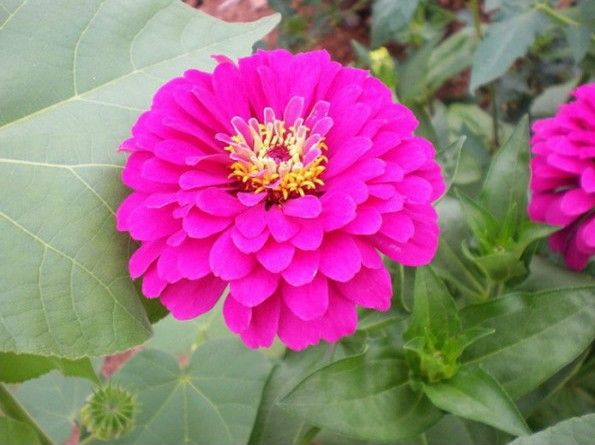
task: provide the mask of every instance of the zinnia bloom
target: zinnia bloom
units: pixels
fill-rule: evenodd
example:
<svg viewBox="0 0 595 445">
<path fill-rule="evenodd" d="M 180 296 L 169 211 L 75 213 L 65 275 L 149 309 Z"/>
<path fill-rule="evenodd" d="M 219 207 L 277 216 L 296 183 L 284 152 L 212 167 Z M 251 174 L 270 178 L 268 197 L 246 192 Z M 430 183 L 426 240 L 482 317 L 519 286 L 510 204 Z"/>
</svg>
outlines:
<svg viewBox="0 0 595 445">
<path fill-rule="evenodd" d="M 431 205 L 445 189 L 432 144 L 412 134 L 418 123 L 408 108 L 392 103 L 390 90 L 364 70 L 345 67 L 331 60 L 324 50 L 295 55 L 281 49 L 240 59 L 237 64 L 219 55 L 213 74 L 191 69 L 158 89 L 150 110 L 141 115 L 121 149 L 130 152 L 123 174 L 123 182 L 134 190 L 117 211 L 117 226 L 142 244 L 129 260 L 131 277 L 143 277 L 142 290 L 146 298 L 158 297 L 177 319 L 195 318 L 213 307 L 229 284 L 223 310 L 226 325 L 250 347 L 269 347 L 276 335 L 290 348 L 298 350 L 323 340 L 333 342 L 356 331 L 358 306 L 384 311 L 389 308 L 392 294 L 391 279 L 378 251 L 407 266 L 427 265 L 435 254 L 438 238 L 437 214 Z"/>
<path fill-rule="evenodd" d="M 576 270 L 585 268 L 591 256 L 595 255 L 595 83 L 578 87 L 574 92 L 575 101 L 561 106 L 556 116 L 538 121 L 533 126 L 532 151 L 535 155 L 531 162 L 531 183 L 532 197 L 529 207 L 529 215 L 533 220 L 563 227 L 549 238 L 552 249 L 563 254 L 568 266 Z"/>
</svg>

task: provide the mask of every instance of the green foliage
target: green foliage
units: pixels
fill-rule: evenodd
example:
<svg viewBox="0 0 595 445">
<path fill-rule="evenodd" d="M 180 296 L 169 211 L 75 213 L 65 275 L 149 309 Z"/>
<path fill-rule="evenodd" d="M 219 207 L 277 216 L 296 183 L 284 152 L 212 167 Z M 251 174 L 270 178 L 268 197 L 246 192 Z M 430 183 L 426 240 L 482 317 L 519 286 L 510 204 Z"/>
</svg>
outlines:
<svg viewBox="0 0 595 445">
<path fill-rule="evenodd" d="M 517 436 L 522 436 L 528 434 L 529 430 L 521 414 L 516 406 L 502 387 L 494 378 L 478 367 L 462 368 L 454 377 L 447 381 L 425 385 L 423 390 L 435 406 L 458 416 L 488 424 Z"/>
<path fill-rule="evenodd" d="M 156 350 L 146 350 L 139 353 L 119 371 L 112 381 L 137 394 L 139 410 L 136 422 L 137 426 L 132 432 L 112 442 L 116 444 L 126 444 L 139 443 L 148 444 L 181 443 L 185 441 L 193 443 L 244 444 L 248 442 L 270 366 L 265 357 L 258 352 L 248 350 L 236 339 L 214 339 L 203 344 L 187 358 L 188 366 L 182 365 L 170 354 Z"/>
<path fill-rule="evenodd" d="M 0 352 L 0 382 L 13 383 L 17 383 L 38 377 L 55 369 L 60 370 L 64 376 L 81 377 L 87 378 L 93 382 L 97 382 L 97 377 L 91 363 L 90 359 L 86 357 L 76 360 L 72 360 L 55 357 L 46 357 L 28 354 L 17 354 L 9 352 Z"/>
<path fill-rule="evenodd" d="M 142 342 L 150 335 L 150 325 L 134 285 L 128 277 L 126 262 L 131 247 L 126 237 L 115 232 L 113 225 L 114 211 L 126 193 L 119 177 L 124 156 L 117 152 L 118 145 L 129 133 L 131 124 L 148 102 L 159 84 L 191 67 L 211 68 L 211 53 L 225 53 L 232 57 L 248 53 L 253 42 L 269 31 L 276 21 L 275 17 L 248 24 L 226 25 L 173 0 L 99 1 L 73 2 L 64 0 L 51 3 L 51 13 L 45 14 L 44 9 L 23 0 L 2 5 L 11 13 L 0 28 L 0 58 L 7 69 L 0 70 L 2 112 L 0 118 L 0 242 L 5 260 L 0 263 L 2 304 L 0 308 L 0 346 L 6 351 L 78 358 L 85 355 L 99 355 L 122 350 Z"/>
<path fill-rule="evenodd" d="M 545 430 L 537 433 L 531 436 L 517 439 L 510 443 L 510 445 L 555 445 L 559 444 L 572 445 L 588 445 L 592 443 L 595 436 L 595 414 L 590 414 L 582 417 L 574 418 L 564 421 Z"/>
<path fill-rule="evenodd" d="M 6 417 L 0 417 L 0 437 L 2 440 L 3 445 L 39 445 L 40 442 L 33 428 L 31 428 L 28 424 Z"/>
</svg>

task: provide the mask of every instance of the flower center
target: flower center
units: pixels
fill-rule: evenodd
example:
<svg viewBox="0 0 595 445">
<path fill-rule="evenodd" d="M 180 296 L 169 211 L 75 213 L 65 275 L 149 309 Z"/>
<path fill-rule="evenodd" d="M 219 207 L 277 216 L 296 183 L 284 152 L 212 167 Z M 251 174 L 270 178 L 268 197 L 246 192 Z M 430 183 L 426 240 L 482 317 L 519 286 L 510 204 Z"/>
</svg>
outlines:
<svg viewBox="0 0 595 445">
<path fill-rule="evenodd" d="M 322 154 L 327 149 L 324 136 L 332 126 L 332 119 L 327 116 L 328 102 L 319 101 L 314 107 L 307 119 L 301 117 L 304 102 L 303 98 L 295 96 L 291 99 L 285 109 L 283 119 L 278 119 L 273 109 L 267 107 L 264 111 L 264 123 L 251 117 L 247 122 L 236 116 L 231 120 L 236 134 L 232 136 L 218 134 L 217 138 L 227 144 L 225 148 L 229 153 L 232 160 L 230 178 L 236 179 L 244 190 L 256 193 L 266 192 L 268 203 L 278 203 L 313 192 L 325 183 L 321 177 L 328 158 Z"/>
</svg>

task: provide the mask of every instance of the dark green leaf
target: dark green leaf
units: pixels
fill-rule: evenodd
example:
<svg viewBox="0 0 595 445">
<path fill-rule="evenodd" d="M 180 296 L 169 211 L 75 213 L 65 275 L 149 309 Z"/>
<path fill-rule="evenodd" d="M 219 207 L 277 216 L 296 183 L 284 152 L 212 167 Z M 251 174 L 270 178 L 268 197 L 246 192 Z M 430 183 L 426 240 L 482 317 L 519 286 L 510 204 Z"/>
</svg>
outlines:
<svg viewBox="0 0 595 445">
<path fill-rule="evenodd" d="M 470 85 L 471 91 L 503 75 L 517 58 L 524 56 L 537 36 L 545 31 L 548 21 L 542 13 L 534 9 L 512 15 L 513 16 L 504 21 L 492 24 L 489 28 L 485 37 L 478 46 L 474 57 Z"/>
<path fill-rule="evenodd" d="M 513 402 L 505 391 L 495 379 L 478 367 L 462 368 L 452 379 L 430 384 L 424 384 L 424 391 L 434 405 L 446 411 L 461 417 L 485 423 L 515 435 L 524 435 L 530 432 L 522 416 Z"/>
<path fill-rule="evenodd" d="M 510 395 L 515 399 L 533 390 L 584 351 L 595 337 L 595 286 L 551 290 L 534 293 L 516 293 L 488 302 L 464 308 L 460 313 L 465 328 L 477 326 L 495 329 L 495 333 L 480 340 L 465 350 L 462 359 L 463 363 L 472 364 L 479 364 L 499 381 Z"/>
<path fill-rule="evenodd" d="M 250 439 L 250 445 L 266 445 L 289 444 L 293 443 L 301 433 L 306 423 L 304 419 L 300 414 L 287 410 L 284 406 L 279 404 L 282 398 L 303 379 L 310 374 L 328 364 L 331 360 L 343 357 L 351 354 L 340 344 L 330 350 L 327 345 L 320 345 L 309 348 L 305 351 L 297 352 L 288 351 L 282 362 L 273 369 L 265 386 L 263 393 L 262 400 Z"/>
<path fill-rule="evenodd" d="M 37 379 L 28 381 L 19 386 L 15 392 L 15 396 L 18 400 L 47 434 L 55 444 L 62 444 L 70 436 L 72 428 L 78 415 L 79 411 L 88 395 L 92 392 L 92 385 L 87 379 L 73 378 L 67 378 L 54 371 Z"/>
<path fill-rule="evenodd" d="M 402 0 L 398 1 L 390 0 L 374 0 L 372 7 L 372 27 L 371 32 L 372 46 L 375 47 L 395 38 L 398 31 L 406 25 L 407 25 L 414 13 L 419 3 L 419 0 Z"/>
<path fill-rule="evenodd" d="M 412 390 L 408 380 L 409 371 L 403 360 L 395 357 L 393 352 L 388 358 L 367 358 L 364 354 L 340 360 L 312 374 L 305 379 L 285 397 L 284 404 L 288 409 L 305 417 L 311 424 L 332 430 L 345 435 L 365 440 L 388 442 L 394 442 L 420 434 L 439 420 L 441 414 L 422 393 Z"/>
<path fill-rule="evenodd" d="M 595 278 L 583 273 L 582 274 L 571 271 L 565 267 L 557 265 L 540 256 L 533 256 L 530 266 L 530 276 L 519 286 L 522 290 L 535 291 L 561 287 L 566 287 L 588 285 L 595 284 Z"/>
<path fill-rule="evenodd" d="M 569 419 L 540 432 L 527 437 L 519 438 L 510 443 L 510 445 L 592 445 L 595 434 L 595 414 L 591 414 L 580 417 Z"/>
<path fill-rule="evenodd" d="M 463 214 L 467 223 L 473 234 L 478 245 L 479 250 L 484 253 L 490 252 L 495 246 L 495 242 L 499 234 L 501 226 L 497 219 L 491 213 L 491 212 L 476 201 L 468 197 L 457 190 L 457 196 L 461 204 Z"/>
<path fill-rule="evenodd" d="M 438 349 L 446 339 L 457 336 L 461 330 L 461 324 L 455 303 L 443 282 L 430 267 L 418 268 L 416 272 L 414 295 L 414 306 L 410 324 L 403 337 L 408 340 L 417 337 L 424 337 L 428 334 L 432 336 Z"/>
<path fill-rule="evenodd" d="M 445 193 L 446 196 L 453 183 L 457 182 L 457 176 L 460 169 L 462 149 L 466 139 L 466 136 L 461 136 L 438 153 L 437 159 L 441 166 L 443 174 L 445 178 L 447 187 Z"/>
<path fill-rule="evenodd" d="M 37 445 L 41 443 L 34 429 L 25 423 L 6 417 L 0 417 L 0 440 L 3 445 Z"/>
<path fill-rule="evenodd" d="M 88 355 L 100 355 L 123 350 L 147 340 L 151 332 L 150 324 L 127 270 L 129 242 L 126 236 L 115 232 L 114 211 L 127 193 L 120 178 L 124 155 L 117 150 L 139 113 L 149 105 L 151 97 L 158 86 L 190 67 L 209 69 L 215 65 L 210 54 L 219 53 L 234 57 L 249 53 L 253 42 L 268 32 L 277 21 L 277 16 L 246 24 L 227 24 L 201 13 L 177 0 L 82 1 L 58 0 L 45 4 L 23 0 L 2 3 L 10 14 L 0 29 L 0 104 L 0 250 L 3 256 L 0 266 L 0 348 L 4 351 L 60 356 L 73 359 Z"/>
<path fill-rule="evenodd" d="M 28 354 L 20 354 L 0 352 L 0 381 L 10 383 L 17 383 L 38 377 L 54 369 L 60 370 L 64 376 L 83 377 L 95 382 L 97 381 L 97 377 L 90 362 L 89 358 L 85 358 L 76 360 L 71 360 L 54 357 L 46 357 Z"/>
<path fill-rule="evenodd" d="M 471 65 L 477 42 L 473 35 L 473 29 L 470 27 L 465 27 L 450 36 L 433 49 L 432 53 L 429 60 L 429 70 L 426 77 L 429 90 L 434 93 L 443 83 L 469 67 Z"/>
<path fill-rule="evenodd" d="M 527 196 L 529 172 L 528 166 L 529 152 L 529 138 L 528 119 L 526 115 L 519 123 L 508 140 L 498 151 L 492 161 L 483 185 L 481 196 L 483 202 L 497 220 L 503 221 L 511 205 L 516 205 L 518 211 L 524 214 L 527 204 Z"/>
<path fill-rule="evenodd" d="M 194 352 L 187 367 L 182 368 L 174 357 L 161 351 L 147 350 L 140 352 L 119 371 L 112 379 L 129 390 L 136 391 L 140 407 L 135 430 L 112 443 L 116 444 L 127 444 L 140 443 L 148 445 L 170 443 L 221 444 L 239 445 L 247 443 L 256 415 L 264 384 L 270 369 L 269 363 L 261 353 L 247 349 L 237 339 L 215 339 L 205 343 Z"/>
<path fill-rule="evenodd" d="M 564 83 L 548 87 L 538 96 L 534 100 L 530 109 L 532 115 L 539 116 L 551 116 L 555 114 L 559 106 L 567 101 L 570 93 L 577 85 L 580 80 L 580 76 L 578 76 Z"/>
</svg>

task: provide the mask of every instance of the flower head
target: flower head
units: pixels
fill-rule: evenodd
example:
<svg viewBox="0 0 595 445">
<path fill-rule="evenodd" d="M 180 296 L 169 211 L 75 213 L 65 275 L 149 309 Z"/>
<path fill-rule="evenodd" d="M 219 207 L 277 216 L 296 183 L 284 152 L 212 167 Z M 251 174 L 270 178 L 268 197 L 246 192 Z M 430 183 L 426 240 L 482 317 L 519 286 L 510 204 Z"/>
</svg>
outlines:
<svg viewBox="0 0 595 445">
<path fill-rule="evenodd" d="M 418 123 L 408 108 L 392 102 L 390 90 L 363 70 L 340 66 L 324 50 L 294 55 L 280 49 L 240 59 L 237 64 L 219 55 L 213 74 L 192 70 L 164 85 L 156 94 L 150 110 L 141 115 L 122 148 L 130 153 L 122 178 L 133 191 L 117 211 L 118 230 L 126 231 L 142 244 L 129 260 L 131 277 L 143 277 L 142 291 L 149 298 L 158 297 L 177 319 L 193 318 L 211 309 L 230 285 L 222 310 L 227 324 L 250 347 L 269 346 L 276 335 L 291 349 L 302 349 L 323 339 L 332 342 L 356 331 L 357 305 L 378 310 L 388 310 L 392 294 L 390 275 L 384 267 L 380 252 L 405 265 L 417 266 L 429 263 L 436 252 L 438 235 L 437 216 L 431 204 L 444 192 L 444 185 L 431 143 L 412 134 Z"/>
<path fill-rule="evenodd" d="M 538 121 L 533 125 L 532 150 L 534 157 L 531 162 L 531 184 L 532 197 L 529 206 L 529 216 L 536 221 L 561 226 L 561 230 L 550 236 L 550 247 L 564 255 L 567 265 L 577 271 L 585 268 L 591 256 L 595 255 L 595 83 L 578 87 L 574 92 L 575 101 L 561 106 L 556 116 Z"/>
</svg>

